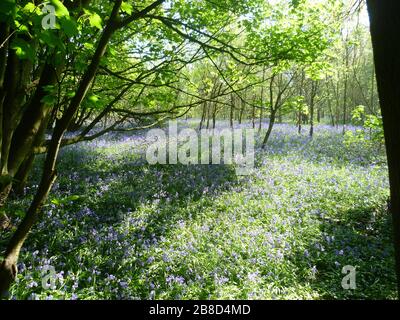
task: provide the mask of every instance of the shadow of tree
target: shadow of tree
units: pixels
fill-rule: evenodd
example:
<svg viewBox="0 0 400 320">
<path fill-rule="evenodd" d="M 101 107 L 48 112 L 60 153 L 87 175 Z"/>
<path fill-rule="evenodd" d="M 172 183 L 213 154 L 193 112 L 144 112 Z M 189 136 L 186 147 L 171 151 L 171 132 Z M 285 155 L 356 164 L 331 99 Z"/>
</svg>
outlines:
<svg viewBox="0 0 400 320">
<path fill-rule="evenodd" d="M 167 236 L 170 231 L 177 227 L 179 222 L 194 218 L 197 213 L 186 210 L 188 206 L 195 203 L 206 196 L 208 200 L 201 205 L 212 207 L 213 203 L 212 198 L 217 197 L 219 193 L 229 190 L 239 184 L 234 165 L 149 165 L 143 162 L 141 157 L 131 153 L 125 153 L 117 157 L 82 146 L 64 150 L 59 162 L 59 178 L 50 199 L 54 203 L 45 208 L 43 217 L 30 236 L 22 254 L 38 250 L 46 257 L 54 257 L 53 262 L 59 270 L 62 266 L 67 266 L 69 272 L 81 274 L 82 278 L 89 277 L 89 268 L 99 270 L 102 275 L 115 274 L 122 268 L 135 281 L 144 267 L 142 248 L 156 245 L 159 238 Z M 91 287 L 90 283 L 82 282 L 80 288 Z"/>
<path fill-rule="evenodd" d="M 298 266 L 304 266 L 298 270 L 315 269 L 314 277 L 304 274 L 300 276 L 304 283 L 308 284 L 318 293 L 322 299 L 372 299 L 386 299 L 391 298 L 396 299 L 396 276 L 394 270 L 394 251 L 392 243 L 392 232 L 391 219 L 385 207 L 376 208 L 372 207 L 361 207 L 350 211 L 338 212 L 333 216 L 319 216 L 321 237 L 311 243 L 304 253 L 297 251 L 290 259 Z M 342 273 L 343 266 L 352 266 L 356 268 L 356 289 L 343 289 L 342 280 L 348 273 Z"/>
</svg>

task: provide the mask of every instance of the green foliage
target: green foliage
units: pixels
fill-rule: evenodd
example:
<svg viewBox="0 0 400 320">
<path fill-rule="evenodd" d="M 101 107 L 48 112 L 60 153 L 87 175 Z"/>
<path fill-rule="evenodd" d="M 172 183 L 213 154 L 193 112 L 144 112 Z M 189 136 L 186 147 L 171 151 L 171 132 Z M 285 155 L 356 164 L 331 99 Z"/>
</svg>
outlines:
<svg viewBox="0 0 400 320">
<path fill-rule="evenodd" d="M 102 19 L 96 12 L 88 10 L 89 9 L 84 9 L 84 11 L 91 27 L 94 27 L 100 30 L 102 29 Z"/>
<path fill-rule="evenodd" d="M 329 62 L 325 61 L 317 61 L 305 67 L 305 72 L 308 78 L 313 80 L 314 81 L 322 80 L 326 78 L 328 76 L 332 75 L 332 66 Z"/>
<path fill-rule="evenodd" d="M 61 199 L 57 198 L 53 198 L 50 202 L 53 204 L 57 206 L 60 206 L 70 204 L 74 202 L 82 199 L 82 197 L 78 195 L 72 195 Z"/>
<path fill-rule="evenodd" d="M 62 17 L 60 20 L 61 27 L 62 29 L 65 33 L 67 37 L 72 37 L 78 35 L 79 31 L 77 22 L 72 19 L 73 18 L 67 17 Z"/>
<path fill-rule="evenodd" d="M 52 4 L 55 8 L 55 12 L 57 17 L 61 18 L 62 17 L 69 17 L 69 12 L 68 10 L 60 0 L 50 0 L 51 6 Z"/>
<path fill-rule="evenodd" d="M 303 96 L 292 96 L 294 97 L 290 97 L 282 106 L 281 112 L 286 113 L 287 113 L 291 111 L 301 112 L 302 114 L 307 115 L 309 112 L 309 108 Z"/>
<path fill-rule="evenodd" d="M 133 8 L 132 4 L 129 3 L 125 1 L 123 1 L 121 7 L 121 11 L 129 15 L 132 13 L 133 9 Z"/>
<path fill-rule="evenodd" d="M 16 54 L 21 60 L 25 60 L 27 59 L 33 62 L 34 62 L 35 58 L 35 51 L 31 44 L 24 40 L 19 38 L 15 38 L 11 44 L 11 49 L 15 50 Z"/>
<path fill-rule="evenodd" d="M 0 3 L 0 22 L 9 22 L 14 20 L 16 13 L 16 1 L 14 0 L 2 0 Z"/>
<path fill-rule="evenodd" d="M 362 129 L 356 129 L 355 132 L 351 131 L 347 131 L 345 135 L 345 143 L 349 145 L 360 144 L 365 144 L 369 146 L 375 146 L 382 147 L 385 143 L 383 127 L 382 118 L 381 116 L 374 115 L 370 114 L 366 114 L 365 107 L 363 106 L 357 106 L 352 113 L 352 118 L 354 122 L 362 127 Z"/>
</svg>

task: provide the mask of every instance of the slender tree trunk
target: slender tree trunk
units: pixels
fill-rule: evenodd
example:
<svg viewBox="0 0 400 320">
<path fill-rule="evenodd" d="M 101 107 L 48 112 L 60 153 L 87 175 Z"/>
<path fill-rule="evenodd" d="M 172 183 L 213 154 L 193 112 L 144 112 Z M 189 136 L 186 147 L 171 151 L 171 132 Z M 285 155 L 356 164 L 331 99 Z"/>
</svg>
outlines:
<svg viewBox="0 0 400 320">
<path fill-rule="evenodd" d="M 336 107 L 335 111 L 336 119 L 336 128 L 339 129 L 340 119 L 340 81 L 337 81 L 336 90 L 335 89 L 336 101 Z"/>
<path fill-rule="evenodd" d="M 31 155 L 26 158 L 20 167 L 14 178 L 15 182 L 13 188 L 13 192 L 18 195 L 23 195 L 25 187 L 28 181 L 29 173 L 30 173 L 34 163 L 35 155 L 33 152 Z"/>
<path fill-rule="evenodd" d="M 244 106 L 243 101 L 242 103 L 239 115 L 239 124 L 242 124 L 242 120 L 244 111 Z"/>
<path fill-rule="evenodd" d="M 252 112 L 252 128 L 255 129 L 256 115 L 256 110 L 254 106 L 253 105 Z"/>
<path fill-rule="evenodd" d="M 302 128 L 302 112 L 303 111 L 299 110 L 298 115 L 298 134 L 301 134 Z"/>
<path fill-rule="evenodd" d="M 246 101 L 243 101 L 242 100 L 241 105 L 239 116 L 239 124 L 242 124 L 243 118 L 244 113 L 246 105 L 245 102 Z M 244 94 L 244 100 L 245 100 L 246 100 L 247 94 L 246 96 L 246 91 Z"/>
<path fill-rule="evenodd" d="M 230 127 L 233 128 L 234 126 L 234 99 L 233 95 L 231 95 L 231 99 L 230 114 Z"/>
<path fill-rule="evenodd" d="M 283 120 L 282 113 L 281 109 L 279 109 L 278 114 L 278 123 L 283 123 Z"/>
<path fill-rule="evenodd" d="M 202 115 L 199 127 L 199 130 L 202 130 L 203 128 L 204 123 L 206 115 L 206 103 L 204 103 L 203 106 Z"/>
<path fill-rule="evenodd" d="M 259 121 L 259 126 L 258 130 L 261 131 L 262 127 L 263 115 L 264 114 L 265 102 L 264 96 L 265 90 L 264 81 L 265 83 L 265 76 L 266 70 L 264 66 L 262 76 L 262 85 L 260 95 L 261 107 Z"/>
<path fill-rule="evenodd" d="M 206 128 L 209 129 L 210 125 L 210 108 L 211 108 L 209 104 L 207 106 L 207 119 Z"/>
<path fill-rule="evenodd" d="M 276 117 L 276 110 L 272 109 L 271 110 L 268 127 L 266 134 L 263 141 L 262 147 L 264 150 L 269 140 L 270 136 L 272 132 L 273 127 L 275 123 Z"/>
<path fill-rule="evenodd" d="M 315 103 L 315 99 L 317 92 L 317 83 L 313 81 L 311 85 L 311 89 L 310 106 L 310 130 L 309 134 L 312 139 L 314 132 L 314 121 Z"/>
<path fill-rule="evenodd" d="M 263 119 L 264 110 L 265 109 L 261 108 L 260 113 L 259 122 L 259 126 L 258 130 L 261 131 L 262 127 L 262 123 Z"/>
<path fill-rule="evenodd" d="M 216 127 L 216 122 L 217 108 L 215 104 L 214 107 L 212 118 L 213 124 L 213 129 L 217 128 Z"/>
<path fill-rule="evenodd" d="M 400 44 L 399 40 L 400 20 L 400 1 L 396 0 L 369 0 L 367 1 L 371 24 L 371 31 L 379 94 L 382 113 L 384 130 L 388 162 L 391 197 L 390 204 L 390 209 L 392 216 L 396 265 L 396 269 L 398 280 L 398 290 L 400 298 L 400 164 L 400 83 L 399 79 L 400 69 Z"/>
<path fill-rule="evenodd" d="M 372 69 L 371 86 L 371 90 L 370 101 L 371 109 L 374 115 L 375 113 L 376 115 L 375 108 L 375 71 L 376 70 Z"/>
<path fill-rule="evenodd" d="M 335 127 L 335 116 L 332 109 L 332 104 L 330 98 L 328 98 L 328 104 L 329 110 L 331 121 L 332 126 Z"/>
<path fill-rule="evenodd" d="M 347 34 L 346 40 L 345 47 L 346 45 L 345 67 L 346 65 L 345 76 L 344 85 L 343 104 L 343 135 L 346 131 L 347 117 L 347 106 L 348 100 L 347 102 L 348 88 L 348 77 L 349 57 L 348 40 L 348 36 Z"/>
<path fill-rule="evenodd" d="M 30 230 L 38 218 L 38 213 L 44 202 L 47 198 L 47 196 L 56 178 L 55 171 L 49 176 L 44 175 L 38 191 L 25 217 L 10 241 L 5 253 L 5 257 L 0 266 L 0 296 L 6 296 L 11 285 L 17 274 L 17 265 L 19 254 L 23 244 L 27 237 Z"/>
<path fill-rule="evenodd" d="M 309 135 L 312 139 L 314 132 L 314 106 L 312 106 L 310 112 L 310 128 Z"/>
</svg>

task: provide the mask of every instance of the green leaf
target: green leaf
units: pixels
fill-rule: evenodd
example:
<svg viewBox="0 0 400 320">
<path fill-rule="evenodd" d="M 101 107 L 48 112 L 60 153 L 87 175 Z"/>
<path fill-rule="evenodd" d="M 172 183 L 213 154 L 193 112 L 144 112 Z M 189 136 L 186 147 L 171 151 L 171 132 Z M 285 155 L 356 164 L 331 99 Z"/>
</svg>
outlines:
<svg viewBox="0 0 400 320">
<path fill-rule="evenodd" d="M 54 48 L 55 47 L 59 44 L 59 38 L 54 34 L 52 30 L 45 30 L 41 32 L 39 36 L 40 40 L 50 47 Z"/>
<path fill-rule="evenodd" d="M 292 7 L 295 8 L 296 8 L 300 5 L 301 1 L 299 0 L 292 0 L 291 3 Z"/>
<path fill-rule="evenodd" d="M 50 2 L 55 8 L 56 16 L 59 17 L 64 17 L 69 16 L 69 12 L 68 10 L 61 1 L 57 0 L 51 0 Z"/>
<path fill-rule="evenodd" d="M 99 101 L 99 97 L 95 95 L 91 95 L 88 99 L 89 101 L 93 103 L 97 103 Z"/>
<path fill-rule="evenodd" d="M 74 20 L 69 17 L 64 17 L 60 19 L 60 23 L 63 30 L 68 37 L 72 37 L 77 35 L 79 33 L 78 29 L 77 24 Z"/>
<path fill-rule="evenodd" d="M 16 210 L 14 213 L 15 216 L 20 218 L 22 219 L 24 218 L 26 214 L 25 211 L 21 210 Z"/>
<path fill-rule="evenodd" d="M 72 195 L 68 197 L 64 200 L 67 201 L 76 201 L 81 199 L 82 197 L 78 195 Z"/>
<path fill-rule="evenodd" d="M 27 13 L 31 13 L 35 12 L 37 8 L 34 3 L 30 2 L 27 4 L 26 4 L 22 10 Z"/>
<path fill-rule="evenodd" d="M 18 33 L 21 34 L 29 34 L 29 29 L 26 25 L 22 24 L 16 20 L 15 21 L 15 25 L 18 30 Z"/>
<path fill-rule="evenodd" d="M 24 40 L 17 38 L 16 37 L 11 44 L 11 48 L 16 51 L 16 55 L 21 59 L 24 60 L 28 59 L 33 62 L 34 62 L 35 58 L 35 51 L 31 45 L 27 42 Z"/>
<path fill-rule="evenodd" d="M 66 205 L 67 204 L 70 202 L 76 201 L 82 199 L 82 197 L 78 195 L 72 195 L 65 198 L 61 199 L 53 198 L 50 202 L 58 206 L 62 205 Z"/>
<path fill-rule="evenodd" d="M 95 27 L 101 30 L 102 28 L 102 20 L 100 16 L 96 13 L 90 13 L 89 20 L 90 25 L 93 27 Z"/>
<path fill-rule="evenodd" d="M 43 98 L 42 98 L 41 102 L 47 105 L 55 105 L 53 104 L 57 103 L 57 97 L 53 95 L 47 95 Z"/>
<path fill-rule="evenodd" d="M 55 198 L 56 199 L 52 199 L 51 202 L 52 203 L 56 205 L 61 205 L 62 203 L 60 200 Z"/>
<path fill-rule="evenodd" d="M 121 7 L 121 11 L 129 15 L 131 14 L 133 10 L 133 6 L 130 4 L 124 1 L 123 0 Z"/>
<path fill-rule="evenodd" d="M 91 50 L 94 49 L 94 45 L 91 43 L 87 42 L 85 43 L 84 44 L 84 48 L 89 49 L 87 50 Z"/>
</svg>

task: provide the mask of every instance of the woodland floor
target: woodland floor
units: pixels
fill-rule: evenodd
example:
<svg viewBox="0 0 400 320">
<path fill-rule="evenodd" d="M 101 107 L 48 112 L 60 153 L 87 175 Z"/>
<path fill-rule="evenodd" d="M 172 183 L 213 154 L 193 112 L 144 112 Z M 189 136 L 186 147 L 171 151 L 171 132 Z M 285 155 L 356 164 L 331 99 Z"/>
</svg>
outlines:
<svg viewBox="0 0 400 320">
<path fill-rule="evenodd" d="M 59 178 L 41 220 L 28 240 L 21 255 L 18 279 L 11 292 L 14 299 L 346 299 L 369 299 L 396 298 L 396 291 L 390 218 L 387 212 L 388 180 L 383 151 L 363 146 L 345 146 L 341 130 L 320 125 L 316 127 L 314 139 L 310 140 L 305 127 L 302 135 L 298 135 L 294 125 L 276 125 L 266 152 L 257 148 L 256 167 L 250 176 L 237 176 L 233 165 L 164 165 L 151 166 L 144 163 L 143 150 L 146 143 L 145 134 L 110 135 L 94 142 L 78 144 L 64 149 L 60 155 Z M 18 220 L 32 197 L 35 187 L 31 184 L 24 199 L 12 199 L 7 208 Z M 356 290 L 344 290 L 341 285 L 344 265 L 356 266 Z M 58 279 L 54 287 L 46 290 L 42 288 L 42 273 L 49 265 L 55 268 Z M 37 180 L 42 159 L 38 159 L 32 179 Z M 0 249 L 4 249 L 7 233 L 0 236 Z"/>
</svg>

